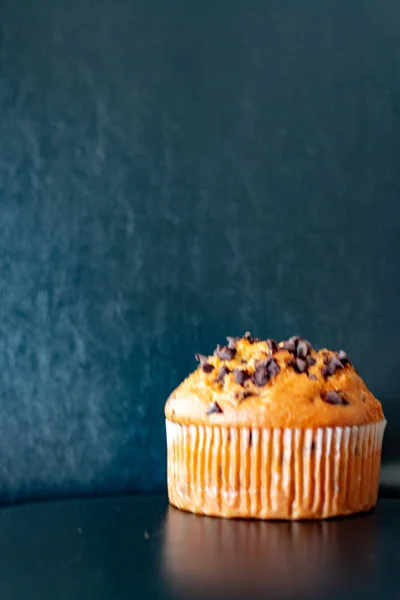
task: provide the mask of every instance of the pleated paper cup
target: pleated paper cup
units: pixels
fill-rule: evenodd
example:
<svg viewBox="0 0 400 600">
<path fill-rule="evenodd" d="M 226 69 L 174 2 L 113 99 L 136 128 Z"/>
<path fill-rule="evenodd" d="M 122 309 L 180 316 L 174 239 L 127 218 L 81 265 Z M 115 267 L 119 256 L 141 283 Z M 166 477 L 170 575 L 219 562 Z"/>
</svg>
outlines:
<svg viewBox="0 0 400 600">
<path fill-rule="evenodd" d="M 168 493 L 171 504 L 183 510 L 211 516 L 266 519 L 320 519 L 370 510 L 377 504 L 382 444 L 386 421 L 351 427 L 325 427 L 313 429 L 277 429 L 191 425 L 184 425 L 166 420 L 167 442 Z"/>
</svg>

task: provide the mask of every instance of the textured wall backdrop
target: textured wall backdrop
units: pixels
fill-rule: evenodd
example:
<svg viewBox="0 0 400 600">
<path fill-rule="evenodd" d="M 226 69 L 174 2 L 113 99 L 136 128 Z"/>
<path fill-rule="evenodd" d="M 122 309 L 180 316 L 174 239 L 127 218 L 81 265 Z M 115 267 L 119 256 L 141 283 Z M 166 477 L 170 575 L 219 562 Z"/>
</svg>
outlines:
<svg viewBox="0 0 400 600">
<path fill-rule="evenodd" d="M 339 2 L 212 1 L 188 2 L 85 0 L 2 0 L 0 7 L 0 499 L 6 501 L 47 495 L 165 488 L 163 405 L 169 392 L 195 366 L 193 352 L 209 352 L 224 336 L 250 329 L 257 335 L 283 337 L 300 332 L 317 345 L 345 347 L 375 393 L 383 400 L 390 420 L 385 458 L 400 454 L 395 442 L 400 423 L 398 388 L 400 316 L 399 240 L 400 194 L 400 5 L 396 0 Z"/>
</svg>

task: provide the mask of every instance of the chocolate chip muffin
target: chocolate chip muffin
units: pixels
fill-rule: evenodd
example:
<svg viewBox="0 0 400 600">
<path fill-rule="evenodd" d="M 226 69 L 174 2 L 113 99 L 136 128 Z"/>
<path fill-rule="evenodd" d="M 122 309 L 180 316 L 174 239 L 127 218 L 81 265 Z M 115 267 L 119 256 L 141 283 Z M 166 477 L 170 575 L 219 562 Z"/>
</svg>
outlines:
<svg viewBox="0 0 400 600">
<path fill-rule="evenodd" d="M 242 337 L 228 337 L 226 346 L 217 346 L 213 356 L 195 355 L 200 365 L 171 395 L 165 406 L 168 454 L 168 489 L 170 502 L 177 507 L 192 512 L 216 516 L 270 519 L 301 519 L 324 518 L 370 510 L 375 506 L 377 499 L 383 435 L 386 423 L 380 402 L 374 397 L 354 368 L 345 351 L 315 350 L 308 341 L 296 336 L 278 344 L 272 339 L 260 340 L 247 333 Z"/>
</svg>

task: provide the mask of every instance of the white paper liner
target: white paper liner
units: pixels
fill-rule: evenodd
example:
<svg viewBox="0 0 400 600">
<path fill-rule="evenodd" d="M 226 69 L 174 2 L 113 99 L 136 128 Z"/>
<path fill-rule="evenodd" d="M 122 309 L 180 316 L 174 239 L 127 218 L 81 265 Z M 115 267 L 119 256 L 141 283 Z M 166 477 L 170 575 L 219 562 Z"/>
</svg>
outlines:
<svg viewBox="0 0 400 600">
<path fill-rule="evenodd" d="M 294 519 L 323 518 L 369 510 L 376 505 L 378 491 L 382 443 L 386 421 L 361 426 L 308 429 L 263 429 L 257 428 L 183 425 L 166 420 L 168 458 L 168 490 L 170 502 L 178 508 L 208 515 L 268 519 Z"/>
</svg>

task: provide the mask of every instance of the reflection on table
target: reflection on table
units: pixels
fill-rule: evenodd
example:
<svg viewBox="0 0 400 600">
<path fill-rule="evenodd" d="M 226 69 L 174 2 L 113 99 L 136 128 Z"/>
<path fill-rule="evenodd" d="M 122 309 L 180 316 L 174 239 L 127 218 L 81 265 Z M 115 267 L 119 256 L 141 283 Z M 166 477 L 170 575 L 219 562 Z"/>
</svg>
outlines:
<svg viewBox="0 0 400 600">
<path fill-rule="evenodd" d="M 340 593 L 341 588 L 347 590 L 361 578 L 367 587 L 371 564 L 371 555 L 377 547 L 377 520 L 373 513 L 345 519 L 314 522 L 271 522 L 219 519 L 193 515 L 168 507 L 162 556 L 162 569 L 167 584 L 173 592 L 184 598 L 193 598 L 207 596 L 222 598 L 318 598 L 321 592 Z"/>
</svg>

